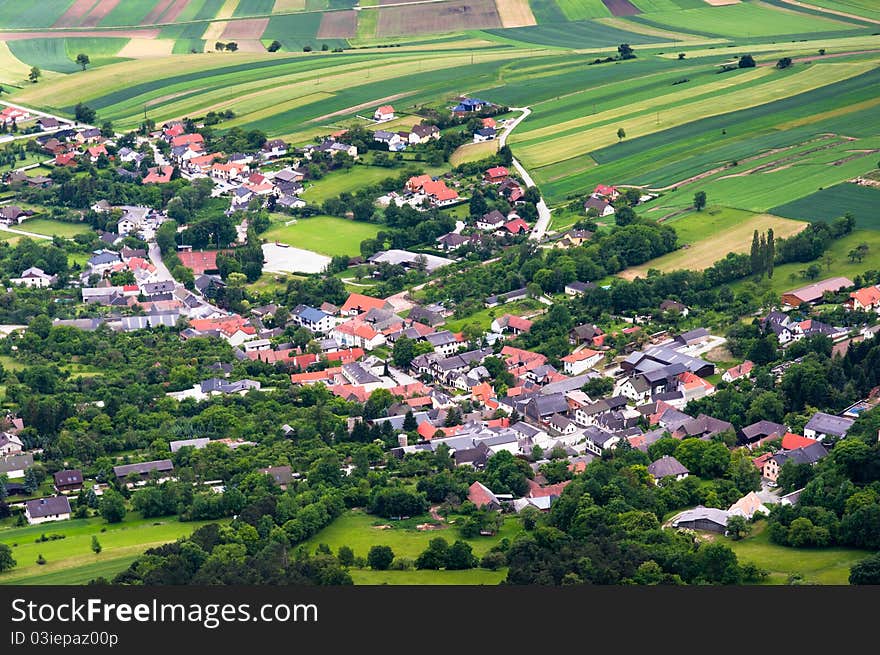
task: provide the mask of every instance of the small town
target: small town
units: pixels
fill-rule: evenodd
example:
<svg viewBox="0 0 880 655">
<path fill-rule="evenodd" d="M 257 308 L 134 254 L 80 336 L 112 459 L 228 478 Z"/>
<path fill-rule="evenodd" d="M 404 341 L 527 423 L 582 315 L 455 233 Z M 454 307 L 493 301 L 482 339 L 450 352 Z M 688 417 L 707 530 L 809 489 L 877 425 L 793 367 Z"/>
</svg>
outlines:
<svg viewBox="0 0 880 655">
<path fill-rule="evenodd" d="M 878 144 L 869 91 L 877 89 L 869 17 L 785 7 L 801 20 L 851 23 L 853 34 L 823 29 L 801 43 L 782 27 L 749 37 L 733 59 L 718 25 L 690 25 L 681 43 L 644 0 L 606 0 L 600 14 L 552 24 L 606 30 L 582 46 L 548 44 L 540 11 L 525 24 L 458 26 L 452 36 L 432 27 L 371 42 L 361 16 L 392 8 L 329 5 L 261 13 L 240 1 L 215 16 L 168 14 L 170 2 L 141 15 L 137 27 L 62 13 L 53 29 L 68 30 L 63 65 L 23 66 L 33 39 L 16 23 L 0 43 L 0 62 L 15 61 L 25 79 L 0 77 L 0 585 L 835 585 L 880 583 L 880 244 L 877 229 Z M 321 15 L 318 41 L 293 41 L 267 26 L 300 12 Z M 94 28 L 131 28 L 126 47 L 102 54 L 86 35 Z M 747 5 L 757 25 L 777 3 L 715 3 L 693 8 L 668 0 L 682 16 Z M 94 93 L 71 89 L 115 69 L 133 76 L 130 85 Z M 152 40 L 168 40 L 167 53 L 138 54 Z M 824 81 L 802 87 L 799 73 L 807 67 Z M 850 125 L 838 117 L 844 104 L 858 114 Z M 727 96 L 740 84 L 755 102 Z M 205 26 L 193 37 L 165 35 Z M 334 37 L 351 20 L 357 33 Z"/>
</svg>

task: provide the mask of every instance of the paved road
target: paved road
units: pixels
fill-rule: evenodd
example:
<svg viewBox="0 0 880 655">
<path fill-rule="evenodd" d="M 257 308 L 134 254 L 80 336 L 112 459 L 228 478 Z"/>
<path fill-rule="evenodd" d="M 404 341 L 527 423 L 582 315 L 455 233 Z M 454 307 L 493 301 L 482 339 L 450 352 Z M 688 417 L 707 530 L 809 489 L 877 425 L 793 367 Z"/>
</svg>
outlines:
<svg viewBox="0 0 880 655">
<path fill-rule="evenodd" d="M 160 249 L 156 242 L 150 242 L 149 247 L 149 258 L 157 270 L 157 280 L 174 280 L 174 279 L 169 270 L 163 261 Z"/>
<path fill-rule="evenodd" d="M 540 241 L 544 236 L 550 223 L 551 215 L 550 211 L 542 196 L 536 206 L 538 213 L 538 219 L 529 237 L 530 239 Z M 508 125 L 499 139 L 500 147 L 505 147 L 507 138 L 511 131 L 531 113 L 530 107 L 510 107 L 511 111 L 521 111 L 521 115 Z M 516 158 L 513 158 L 512 163 L 514 167 L 522 178 L 528 187 L 536 186 L 532 178 L 527 171 Z"/>
<path fill-rule="evenodd" d="M 58 128 L 54 128 L 37 133 L 12 135 L 8 135 L 1 140 L 0 143 L 6 143 L 20 139 L 31 139 L 41 135 L 51 134 L 62 129 L 66 129 L 76 125 L 85 128 L 90 128 L 95 126 L 84 124 L 78 124 L 66 118 L 37 110 L 29 107 L 5 101 L 0 101 L 0 105 L 10 107 L 28 112 L 32 115 L 39 117 L 55 118 L 61 123 Z"/>
</svg>

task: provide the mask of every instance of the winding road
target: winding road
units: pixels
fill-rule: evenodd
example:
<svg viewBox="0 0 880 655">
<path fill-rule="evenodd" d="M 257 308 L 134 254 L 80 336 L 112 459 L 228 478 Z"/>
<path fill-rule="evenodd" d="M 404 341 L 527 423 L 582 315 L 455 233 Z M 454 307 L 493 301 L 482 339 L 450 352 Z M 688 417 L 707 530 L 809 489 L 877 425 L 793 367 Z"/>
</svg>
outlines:
<svg viewBox="0 0 880 655">
<path fill-rule="evenodd" d="M 540 241 L 545 235 L 550 222 L 551 216 L 550 210 L 542 196 L 536 206 L 538 213 L 538 219 L 529 237 L 530 239 Z M 508 136 L 516 126 L 532 113 L 530 107 L 511 107 L 510 110 L 522 112 L 521 115 L 508 125 L 502 134 L 499 139 L 499 147 L 504 147 Z M 512 164 L 528 187 L 536 186 L 532 178 L 527 171 L 516 158 L 512 158 Z"/>
</svg>

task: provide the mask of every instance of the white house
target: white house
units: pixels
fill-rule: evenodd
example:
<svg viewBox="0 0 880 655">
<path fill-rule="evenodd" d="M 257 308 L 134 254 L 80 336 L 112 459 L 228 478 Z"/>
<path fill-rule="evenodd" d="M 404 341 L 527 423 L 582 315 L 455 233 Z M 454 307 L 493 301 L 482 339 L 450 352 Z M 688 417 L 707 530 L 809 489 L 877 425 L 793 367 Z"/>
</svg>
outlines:
<svg viewBox="0 0 880 655">
<path fill-rule="evenodd" d="M 294 322 L 314 333 L 327 333 L 336 325 L 336 320 L 332 315 L 312 307 L 306 306 L 301 310 L 293 314 L 292 318 Z"/>
<path fill-rule="evenodd" d="M 395 114 L 393 106 L 389 105 L 385 105 L 379 107 L 374 113 L 374 120 L 378 122 L 382 122 L 391 120 L 395 118 Z"/>
<path fill-rule="evenodd" d="M 43 288 L 51 286 L 57 280 L 57 276 L 47 274 L 41 269 L 37 267 L 31 267 L 22 272 L 21 276 L 17 278 L 11 278 L 10 281 L 13 285 L 25 286 L 33 288 Z"/>
<path fill-rule="evenodd" d="M 578 375 L 592 368 L 602 361 L 604 357 L 603 353 L 590 349 L 584 349 L 566 356 L 561 359 L 564 364 L 564 373 L 569 376 Z"/>
<path fill-rule="evenodd" d="M 71 511 L 70 505 L 67 497 L 62 495 L 53 497 L 30 500 L 25 503 L 25 516 L 29 524 L 33 525 L 51 521 L 66 520 L 70 519 Z"/>
<path fill-rule="evenodd" d="M 23 443 L 18 436 L 5 432 L 0 434 L 0 456 L 3 456 L 19 454 L 23 451 Z"/>
</svg>

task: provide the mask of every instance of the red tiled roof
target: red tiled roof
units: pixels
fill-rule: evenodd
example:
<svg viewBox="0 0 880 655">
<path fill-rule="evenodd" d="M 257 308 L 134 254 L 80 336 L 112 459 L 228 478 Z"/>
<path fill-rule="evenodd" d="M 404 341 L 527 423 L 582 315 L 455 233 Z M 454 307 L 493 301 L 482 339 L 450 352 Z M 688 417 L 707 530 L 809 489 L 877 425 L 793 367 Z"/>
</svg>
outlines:
<svg viewBox="0 0 880 655">
<path fill-rule="evenodd" d="M 357 347 L 359 348 L 353 348 L 346 350 L 339 350 L 334 352 L 326 353 L 324 356 L 327 361 L 339 361 L 344 364 L 354 362 L 362 358 L 365 354 L 364 349 Z"/>
<path fill-rule="evenodd" d="M 497 503 L 497 500 L 489 489 L 479 482 L 475 482 L 469 487 L 468 494 L 468 500 L 470 501 L 479 508 L 492 503 Z"/>
<path fill-rule="evenodd" d="M 520 233 L 522 231 L 529 231 L 529 225 L 526 221 L 521 218 L 517 218 L 508 222 L 504 226 L 505 229 L 514 234 Z"/>
<path fill-rule="evenodd" d="M 380 309 L 384 308 L 386 301 L 380 298 L 376 298 L 356 293 L 351 293 L 341 309 L 342 312 L 347 313 L 354 310 L 358 310 L 361 312 L 365 312 L 371 309 Z"/>
<path fill-rule="evenodd" d="M 486 170 L 486 176 L 491 178 L 506 177 L 510 174 L 506 167 L 501 166 L 499 167 L 494 167 Z"/>
<path fill-rule="evenodd" d="M 377 111 L 381 114 L 393 114 L 394 110 L 393 106 L 389 105 L 384 105 L 379 107 Z"/>
<path fill-rule="evenodd" d="M 309 372 L 291 375 L 291 381 L 295 384 L 304 384 L 312 382 L 328 381 L 332 381 L 335 376 L 342 373 L 341 367 L 326 368 L 322 371 Z"/>
<path fill-rule="evenodd" d="M 171 146 L 176 147 L 204 142 L 204 138 L 201 134 L 195 133 L 197 134 L 182 134 L 174 137 L 171 141 Z"/>
<path fill-rule="evenodd" d="M 590 349 L 584 349 L 574 353 L 572 353 L 560 359 L 561 361 L 569 363 L 575 363 L 589 359 L 599 354 L 598 351 Z"/>
<path fill-rule="evenodd" d="M 869 307 L 880 303 L 880 289 L 876 286 L 870 286 L 850 293 L 850 297 L 858 301 L 863 307 Z"/>
<path fill-rule="evenodd" d="M 144 177 L 143 182 L 144 184 L 155 183 L 166 183 L 171 181 L 171 177 L 174 169 L 173 166 L 164 166 L 160 169 L 156 167 L 152 167 L 148 169 L 148 175 Z"/>
<path fill-rule="evenodd" d="M 543 487 L 533 480 L 527 479 L 527 484 L 529 489 L 527 493 L 527 497 L 534 498 L 553 496 L 559 496 L 562 492 L 562 490 L 572 481 L 568 480 L 552 485 L 548 485 Z"/>
<path fill-rule="evenodd" d="M 816 440 L 792 433 L 786 433 L 782 440 L 782 450 L 793 450 L 799 448 L 806 447 L 818 442 Z"/>
<path fill-rule="evenodd" d="M 753 370 L 754 364 L 750 360 L 746 360 L 741 364 L 728 369 L 725 374 L 729 376 L 733 381 L 747 375 Z"/>
</svg>

